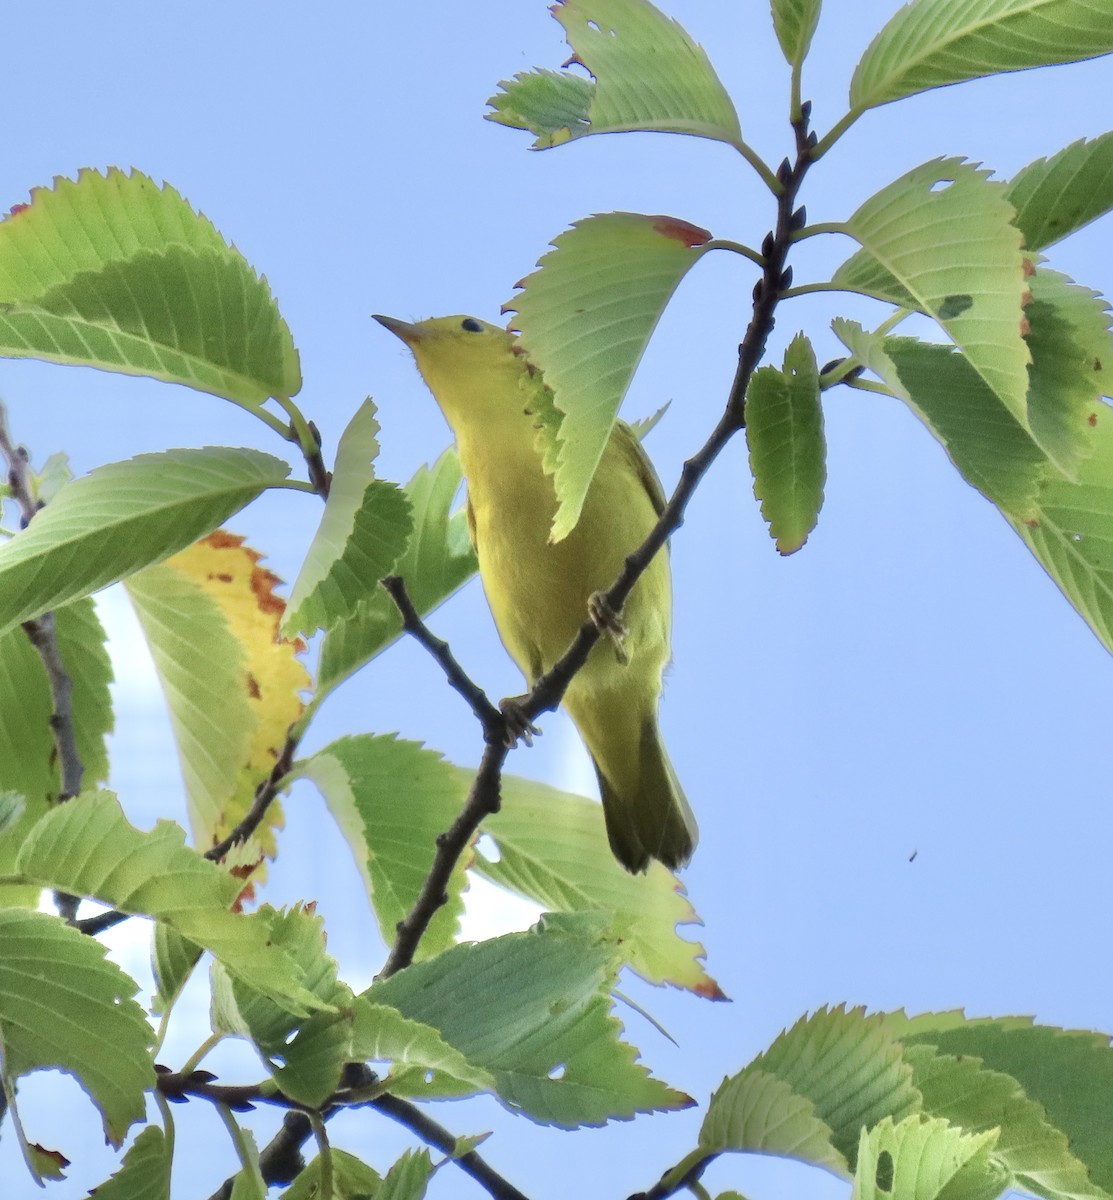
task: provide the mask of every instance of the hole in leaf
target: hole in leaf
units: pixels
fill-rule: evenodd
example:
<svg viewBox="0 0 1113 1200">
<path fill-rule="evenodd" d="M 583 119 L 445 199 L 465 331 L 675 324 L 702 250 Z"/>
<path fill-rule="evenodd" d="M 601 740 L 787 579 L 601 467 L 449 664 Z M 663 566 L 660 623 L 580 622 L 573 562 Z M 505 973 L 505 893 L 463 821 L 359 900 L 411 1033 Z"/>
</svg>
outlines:
<svg viewBox="0 0 1113 1200">
<path fill-rule="evenodd" d="M 566 1064 L 561 1063 L 553 1067 L 548 1073 L 548 1078 L 554 1080 L 559 1080 L 563 1078 L 566 1070 Z"/>
<path fill-rule="evenodd" d="M 427 1070 L 424 1076 L 424 1080 L 427 1085 L 432 1085 L 435 1078 L 435 1074 L 433 1070 Z"/>
<path fill-rule="evenodd" d="M 482 833 L 477 841 L 476 846 L 477 853 L 490 863 L 498 863 L 501 858 L 501 854 L 498 845 L 492 837 L 487 833 Z"/>
<path fill-rule="evenodd" d="M 933 183 L 929 190 L 931 193 L 936 194 L 943 192 L 955 183 L 955 179 L 940 179 Z"/>
<path fill-rule="evenodd" d="M 894 1167 L 892 1156 L 888 1150 L 882 1150 L 878 1157 L 875 1175 L 875 1180 L 878 1191 L 888 1194 L 892 1194 Z"/>
<path fill-rule="evenodd" d="M 1071 535 L 1071 540 L 1075 542 L 1082 542 L 1082 535 L 1076 532 Z"/>
<path fill-rule="evenodd" d="M 588 28 L 595 32 L 602 32 L 600 25 L 595 20 L 590 20 L 586 23 Z"/>
</svg>

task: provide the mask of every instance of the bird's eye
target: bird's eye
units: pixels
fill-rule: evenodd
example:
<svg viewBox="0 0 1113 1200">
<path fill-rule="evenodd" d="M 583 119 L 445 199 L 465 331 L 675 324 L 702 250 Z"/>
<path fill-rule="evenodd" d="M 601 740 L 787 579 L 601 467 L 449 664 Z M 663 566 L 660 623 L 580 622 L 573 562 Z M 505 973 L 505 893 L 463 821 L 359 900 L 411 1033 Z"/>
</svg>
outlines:
<svg viewBox="0 0 1113 1200">
<path fill-rule="evenodd" d="M 462 320 L 461 324 L 461 328 L 466 331 L 475 333 L 482 332 L 483 326 L 478 320 L 469 317 Z"/>
</svg>

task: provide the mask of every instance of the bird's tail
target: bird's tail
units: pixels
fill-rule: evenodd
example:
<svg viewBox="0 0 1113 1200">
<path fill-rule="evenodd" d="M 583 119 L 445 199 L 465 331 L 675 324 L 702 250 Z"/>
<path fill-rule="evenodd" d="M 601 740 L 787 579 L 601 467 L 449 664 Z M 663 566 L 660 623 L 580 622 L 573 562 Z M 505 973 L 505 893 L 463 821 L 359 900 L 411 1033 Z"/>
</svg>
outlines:
<svg viewBox="0 0 1113 1200">
<path fill-rule="evenodd" d="M 627 870 L 634 873 L 645 871 L 651 859 L 656 859 L 672 870 L 684 866 L 692 856 L 698 836 L 695 819 L 664 748 L 655 715 L 643 718 L 623 748 L 626 752 L 607 761 L 590 746 L 600 788 L 609 841 L 614 855 Z"/>
</svg>

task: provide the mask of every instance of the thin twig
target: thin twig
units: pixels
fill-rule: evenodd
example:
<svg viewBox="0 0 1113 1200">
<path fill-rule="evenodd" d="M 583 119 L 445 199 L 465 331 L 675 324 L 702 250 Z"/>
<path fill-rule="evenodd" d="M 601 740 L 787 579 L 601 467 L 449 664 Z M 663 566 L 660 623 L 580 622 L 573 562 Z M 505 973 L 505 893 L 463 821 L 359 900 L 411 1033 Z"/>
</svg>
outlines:
<svg viewBox="0 0 1113 1200">
<path fill-rule="evenodd" d="M 281 789 L 281 785 L 291 768 L 299 739 L 295 732 L 296 724 L 288 732 L 282 749 L 269 775 L 257 785 L 251 807 L 234 829 L 221 841 L 205 852 L 204 857 L 218 863 L 236 846 L 246 841 L 260 825 Z"/>
<path fill-rule="evenodd" d="M 65 801 L 77 796 L 81 790 L 84 769 L 77 748 L 72 700 L 73 682 L 63 663 L 56 635 L 54 613 L 47 612 L 37 619 L 23 622 L 22 628 L 38 653 L 45 669 L 53 702 L 53 711 L 50 718 L 61 775 L 61 787 L 58 800 Z"/>
<path fill-rule="evenodd" d="M 73 684 L 59 650 L 53 612 L 47 612 L 35 619 L 23 622 L 22 627 L 42 661 L 52 699 L 51 727 L 60 774 L 59 802 L 66 801 L 80 794 L 85 768 L 78 753 L 72 700 Z M 9 432 L 5 407 L 0 403 L 0 452 L 8 462 L 8 485 L 21 513 L 20 528 L 25 529 L 42 506 L 36 500 L 30 483 L 28 455 L 25 448 L 14 443 Z M 54 898 L 59 915 L 71 924 L 75 921 L 81 898 L 57 891 Z"/>
<path fill-rule="evenodd" d="M 381 580 L 381 585 L 392 598 L 402 618 L 404 630 L 423 646 L 441 667 L 450 686 L 463 697 L 482 726 L 487 741 L 502 740 L 505 736 L 505 720 L 500 710 L 493 705 L 483 690 L 470 679 L 453 655 L 447 642 L 433 634 L 423 622 L 407 592 L 404 580 L 398 576 L 388 576 Z"/>
<path fill-rule="evenodd" d="M 795 206 L 800 186 L 812 160 L 816 141 L 808 126 L 811 105 L 807 101 L 793 125 L 796 142 L 796 163 L 785 160 L 778 171 L 777 222 L 762 243 L 763 274 L 754 287 L 752 314 L 739 350 L 738 366 L 724 412 L 703 447 L 683 465 L 680 479 L 659 519 L 640 547 L 627 557 L 619 576 L 604 597 L 611 610 L 620 613 L 632 590 L 659 551 L 682 524 L 686 507 L 706 472 L 728 442 L 745 427 L 745 398 L 751 377 L 764 354 L 774 324 L 776 305 L 791 284 L 791 269 L 786 265 L 794 234 L 806 224 L 806 213 Z M 380 979 L 408 966 L 435 913 L 447 900 L 447 889 L 455 865 L 486 817 L 498 811 L 502 768 L 509 749 L 491 736 L 486 713 L 472 705 L 484 729 L 486 747 L 467 801 L 451 828 L 437 839 L 435 858 L 416 902 L 400 923 Z M 592 620 L 585 620 L 563 657 L 535 682 L 529 694 L 516 703 L 522 717 L 531 722 L 560 703 L 575 674 L 583 667 L 602 632 Z M 423 641 L 445 669 L 446 658 L 455 665 L 446 646 L 430 635 L 433 645 Z M 468 688 L 483 696 L 481 690 L 459 671 Z"/>
<path fill-rule="evenodd" d="M 445 1128 L 432 1120 L 416 1105 L 392 1095 L 384 1094 L 369 1102 L 369 1105 L 410 1129 L 425 1142 L 450 1156 L 454 1155 L 457 1139 Z M 497 1173 L 476 1151 L 452 1158 L 455 1164 L 484 1188 L 496 1200 L 527 1200 L 523 1193 Z"/>
<path fill-rule="evenodd" d="M 498 812 L 501 799 L 501 771 L 510 748 L 504 740 L 488 740 L 481 761 L 464 806 L 448 831 L 437 837 L 434 860 L 416 901 L 407 916 L 398 922 L 396 936 L 385 964 L 376 978 L 387 978 L 410 964 L 418 945 L 434 915 L 448 900 L 448 886 L 457 861 L 486 817 Z"/>
<path fill-rule="evenodd" d="M 241 820 L 224 839 L 205 852 L 204 858 L 218 863 L 236 846 L 247 840 L 260 825 L 281 790 L 281 785 L 289 773 L 299 740 L 296 723 L 288 732 L 282 749 L 268 776 L 257 785 L 251 807 Z M 75 922 L 76 929 L 87 935 L 95 936 L 130 918 L 132 914 L 113 909 Z"/>
<path fill-rule="evenodd" d="M 696 1191 L 695 1187 L 705 1171 L 718 1155 L 713 1153 L 691 1155 L 664 1173 L 655 1185 L 646 1191 L 631 1194 L 626 1200 L 665 1200 L 685 1189 Z"/>
</svg>

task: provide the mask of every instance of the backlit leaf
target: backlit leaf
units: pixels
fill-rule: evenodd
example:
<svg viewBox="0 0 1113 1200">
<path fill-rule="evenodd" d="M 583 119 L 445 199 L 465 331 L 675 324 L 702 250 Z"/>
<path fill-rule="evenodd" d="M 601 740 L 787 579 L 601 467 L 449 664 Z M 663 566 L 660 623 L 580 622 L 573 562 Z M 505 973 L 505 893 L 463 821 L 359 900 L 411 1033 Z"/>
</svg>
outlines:
<svg viewBox="0 0 1113 1200">
<path fill-rule="evenodd" d="M 511 1109 L 525 1112 L 538 1121 L 568 1128 L 634 1116 L 634 1112 L 684 1108 L 693 1101 L 654 1079 L 636 1061 L 636 1051 L 618 1038 L 621 1026 L 610 1013 L 609 992 L 615 981 L 619 959 L 598 915 L 551 914 L 529 933 L 509 934 L 480 943 L 454 946 L 433 960 L 417 963 L 368 989 L 367 999 L 396 1007 L 407 1016 L 431 1026 L 470 1060 L 493 1073 L 499 1098 Z"/>
<path fill-rule="evenodd" d="M 405 580 L 408 594 L 420 615 L 425 616 L 462 586 L 477 570 L 463 511 L 453 511 L 453 504 L 462 478 L 455 450 L 448 449 L 429 467 L 421 467 L 403 489 L 412 509 L 413 527 L 406 549 L 394 565 L 392 572 Z M 382 588 L 369 593 L 350 618 L 329 629 L 322 643 L 319 667 L 319 689 L 323 692 L 332 689 L 394 641 L 401 633 L 401 620 L 393 600 Z"/>
<path fill-rule="evenodd" d="M 607 842 L 601 806 L 595 802 L 525 778 L 502 776 L 503 805 L 498 813 L 485 819 L 483 829 L 497 846 L 497 856 L 485 857 L 482 842 L 471 868 L 474 872 L 553 911 L 576 912 L 606 910 L 613 915 L 613 928 L 622 930 L 620 952 L 631 968 L 650 982 L 683 987 L 711 999 L 724 998 L 716 982 L 707 973 L 703 964 L 704 946 L 681 937 L 677 927 L 697 923 L 698 917 L 678 879 L 658 863 L 652 863 L 644 875 L 631 875 L 617 864 Z"/>
<path fill-rule="evenodd" d="M 138 985 L 105 956 L 105 948 L 52 915 L 15 909 L 0 911 L 0 1047 L 6 1091 L 11 1099 L 11 1084 L 20 1077 L 39 1069 L 58 1068 L 74 1075 L 101 1112 L 106 1139 L 119 1146 L 130 1126 L 145 1115 L 145 1091 L 154 1085 L 155 1077 L 149 1050 L 153 1037 L 143 1009 L 133 1000 Z M 80 803 L 75 800 L 61 812 Z"/>
<path fill-rule="evenodd" d="M 543 71 L 521 74 L 499 85 L 503 90 L 488 102 L 494 110 L 487 119 L 536 134 L 535 149 L 547 148 L 587 134 L 638 130 L 683 133 L 737 144 L 741 136 L 736 110 L 702 48 L 675 22 L 644 0 L 559 0 L 550 11 L 565 28 L 573 59 L 591 74 L 590 81 L 577 74 Z"/>
<path fill-rule="evenodd" d="M 340 439 L 325 511 L 292 590 L 282 625 L 283 632 L 309 635 L 351 618 L 361 606 L 380 591 L 379 580 L 389 573 L 406 546 L 413 525 L 406 493 L 394 485 L 376 478 L 372 463 L 379 451 L 374 404 L 368 399 L 359 407 Z"/>
<path fill-rule="evenodd" d="M 0 547 L 0 634 L 30 618 L 89 594 L 144 567 L 162 561 L 216 527 L 268 487 L 280 484 L 290 472 L 286 463 L 255 450 L 213 447 L 148 454 L 101 467 L 66 485 L 28 527 Z"/>
<path fill-rule="evenodd" d="M 1022 305 L 1027 285 L 1020 233 L 1012 224 L 1013 210 L 1004 195 L 1004 184 L 989 182 L 986 172 L 957 159 L 936 159 L 912 170 L 866 201 L 844 226 L 863 247 L 838 269 L 833 278 L 836 285 L 922 311 L 935 318 L 1022 426 L 1028 428 L 1027 397 L 1029 353 L 1022 334 Z"/>
<path fill-rule="evenodd" d="M 782 370 L 764 366 L 754 373 L 746 397 L 746 436 L 754 482 L 754 494 L 762 503 L 762 511 L 779 552 L 787 556 L 801 547 L 816 524 L 823 499 L 823 489 L 826 478 L 826 445 L 823 430 L 818 368 L 810 342 L 800 333 L 787 349 Z"/>
<path fill-rule="evenodd" d="M 924 90 L 993 74 L 1093 58 L 1113 50 L 1113 25 L 1106 0 L 913 0 L 898 11 L 872 41 L 855 70 L 850 89 L 851 108 L 862 111 Z"/>
<path fill-rule="evenodd" d="M 106 176 L 83 170 L 76 181 L 57 179 L 52 189 L 35 189 L 29 202 L 0 223 L 0 354 L 88 365 L 186 384 L 253 408 L 272 395 L 291 396 L 302 386 L 297 352 L 266 284 L 231 246 L 169 186 L 160 188 L 144 175 L 110 170 Z"/>
<path fill-rule="evenodd" d="M 556 418 L 546 421 L 545 469 L 552 469 L 559 506 L 551 536 L 558 542 L 576 526 L 588 488 L 604 449 L 620 405 L 656 324 L 680 280 L 701 256 L 711 234 L 676 218 L 628 213 L 610 213 L 586 218 L 558 237 L 535 271 L 522 282 L 523 291 L 508 304 L 517 312 L 516 323 L 530 357 L 542 369 L 556 409 Z"/>
</svg>

